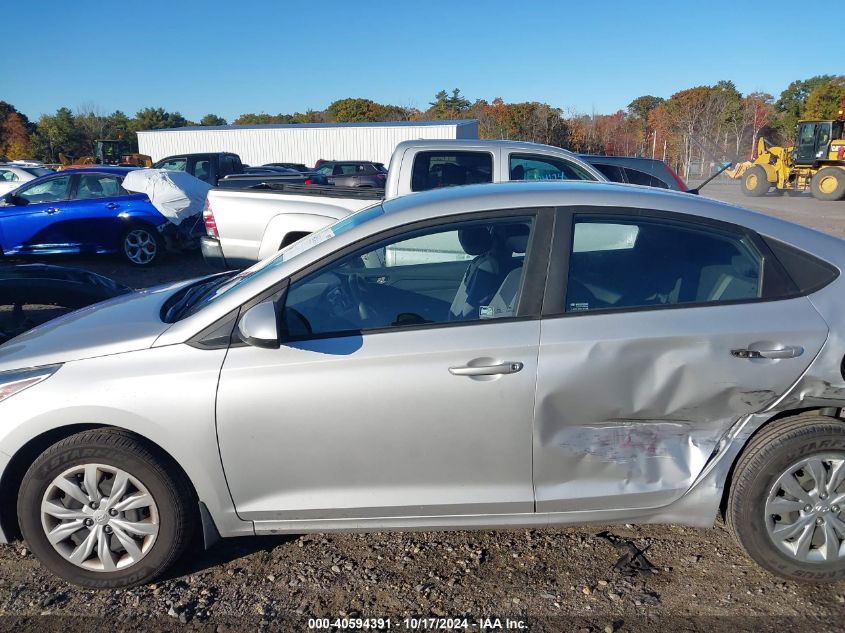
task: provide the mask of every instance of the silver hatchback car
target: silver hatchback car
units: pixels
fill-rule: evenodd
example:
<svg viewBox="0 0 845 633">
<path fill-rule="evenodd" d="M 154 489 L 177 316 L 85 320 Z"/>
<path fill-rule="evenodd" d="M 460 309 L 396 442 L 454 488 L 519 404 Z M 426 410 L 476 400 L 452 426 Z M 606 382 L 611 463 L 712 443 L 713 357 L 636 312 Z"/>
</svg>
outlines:
<svg viewBox="0 0 845 633">
<path fill-rule="evenodd" d="M 364 210 L 298 242 L 251 269 L 124 295 L 65 316 L 0 345 L 0 521 L 4 541 L 21 536 L 46 567 L 72 582 L 93 587 L 126 586 L 152 580 L 173 562 L 200 528 L 208 545 L 221 536 L 358 530 L 509 528 L 600 522 L 667 522 L 710 527 L 720 510 L 750 558 L 784 577 L 821 581 L 845 578 L 845 408 L 843 241 L 783 221 L 702 198 L 641 187 L 585 182 L 540 182 L 462 187 L 407 196 Z"/>
</svg>

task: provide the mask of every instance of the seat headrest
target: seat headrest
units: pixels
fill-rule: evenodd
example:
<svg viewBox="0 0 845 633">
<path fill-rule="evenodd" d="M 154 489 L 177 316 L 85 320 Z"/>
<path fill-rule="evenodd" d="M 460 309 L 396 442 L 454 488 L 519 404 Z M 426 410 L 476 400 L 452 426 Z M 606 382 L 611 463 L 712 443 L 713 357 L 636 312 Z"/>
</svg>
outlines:
<svg viewBox="0 0 845 633">
<path fill-rule="evenodd" d="M 508 225 L 499 226 L 494 229 L 497 240 L 503 247 L 511 253 L 525 253 L 527 249 L 529 235 L 530 231 L 528 226 L 524 224 L 506 224 Z"/>
<path fill-rule="evenodd" d="M 481 226 L 463 228 L 458 231 L 458 236 L 461 246 L 468 255 L 477 256 L 487 252 L 491 249 L 493 243 L 493 239 L 491 234 L 487 227 Z"/>
</svg>

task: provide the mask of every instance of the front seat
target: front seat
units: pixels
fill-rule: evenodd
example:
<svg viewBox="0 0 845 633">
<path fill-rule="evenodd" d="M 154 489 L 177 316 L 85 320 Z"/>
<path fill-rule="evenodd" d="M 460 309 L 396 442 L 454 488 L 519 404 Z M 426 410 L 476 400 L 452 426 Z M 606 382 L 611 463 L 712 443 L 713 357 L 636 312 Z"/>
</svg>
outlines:
<svg viewBox="0 0 845 633">
<path fill-rule="evenodd" d="M 90 199 L 92 198 L 103 197 L 104 193 L 99 180 L 94 178 L 88 178 L 83 180 L 81 185 L 77 194 L 77 198 L 82 199 Z"/>
<path fill-rule="evenodd" d="M 505 276 L 499 287 L 489 302 L 487 312 L 480 318 L 497 318 L 514 316 L 517 308 L 517 302 L 520 292 L 524 261 L 516 264 Z M 504 239 L 503 246 L 505 251 L 514 254 L 526 254 L 529 237 L 529 228 L 525 225 L 515 225 L 509 228 L 509 235 Z"/>
<path fill-rule="evenodd" d="M 460 320 L 480 318 L 480 306 L 488 306 L 490 301 L 501 285 L 511 266 L 513 250 L 508 250 L 507 244 L 496 239 L 487 226 L 477 226 L 459 230 L 458 235 L 461 246 L 466 254 L 475 256 L 467 268 L 449 311 L 449 320 Z"/>
</svg>

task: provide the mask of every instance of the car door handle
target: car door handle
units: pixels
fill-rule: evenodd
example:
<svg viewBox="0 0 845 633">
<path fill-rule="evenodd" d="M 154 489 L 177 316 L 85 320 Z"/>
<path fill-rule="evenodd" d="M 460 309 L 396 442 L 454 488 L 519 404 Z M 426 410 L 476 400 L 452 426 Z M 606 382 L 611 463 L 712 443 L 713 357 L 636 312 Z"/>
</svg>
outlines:
<svg viewBox="0 0 845 633">
<path fill-rule="evenodd" d="M 120 207 L 120 204 L 112 202 L 105 204 L 105 207 L 109 209 L 116 209 Z"/>
<path fill-rule="evenodd" d="M 48 208 L 44 211 L 48 214 L 54 214 L 59 212 L 61 210 L 60 209 L 55 207 L 51 207 L 49 208 Z"/>
<path fill-rule="evenodd" d="M 801 346 L 787 346 L 780 349 L 737 349 L 731 350 L 731 355 L 738 358 L 749 359 L 779 359 L 794 358 L 803 354 L 804 350 Z"/>
<path fill-rule="evenodd" d="M 525 366 L 520 362 L 505 362 L 497 364 L 482 366 L 466 366 L 450 367 L 449 372 L 454 375 L 459 376 L 481 376 L 507 374 L 511 374 L 519 372 Z"/>
</svg>

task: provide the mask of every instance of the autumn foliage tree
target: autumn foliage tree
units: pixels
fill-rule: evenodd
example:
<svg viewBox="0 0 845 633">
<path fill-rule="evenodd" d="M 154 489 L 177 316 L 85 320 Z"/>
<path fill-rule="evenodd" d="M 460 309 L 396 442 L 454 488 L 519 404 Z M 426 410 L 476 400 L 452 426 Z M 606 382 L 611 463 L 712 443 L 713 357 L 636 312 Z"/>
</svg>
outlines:
<svg viewBox="0 0 845 633">
<path fill-rule="evenodd" d="M 478 119 L 480 138 L 525 140 L 564 147 L 582 153 L 652 156 L 666 160 L 685 177 L 706 176 L 725 162 L 735 162 L 754 155 L 757 139 L 762 135 L 781 145 L 794 141 L 795 124 L 801 117 L 828 119 L 837 116 L 840 101 L 845 98 L 845 76 L 820 75 L 792 82 L 776 100 L 769 94 L 755 91 L 744 96 L 730 80 L 680 90 L 668 98 L 647 94 L 632 99 L 626 109 L 607 114 L 586 114 L 535 101 L 508 103 L 499 96 L 489 101 L 467 97 L 457 88 L 438 91 L 424 109 L 380 103 L 363 97 L 337 99 L 322 110 L 274 114 L 244 113 L 232 121 L 237 125 L 329 123 L 454 119 Z M 0 153 L 12 158 L 24 157 L 56 162 L 59 151 L 71 156 L 90 155 L 95 138 L 125 139 L 132 150 L 137 150 L 137 131 L 196 125 L 180 114 L 157 107 L 142 107 L 131 117 L 119 111 L 104 115 L 94 104 L 72 110 L 60 107 L 54 114 L 43 114 L 35 124 L 9 104 L 0 100 Z M 226 119 L 210 113 L 201 118 L 199 125 L 223 125 Z"/>
</svg>

